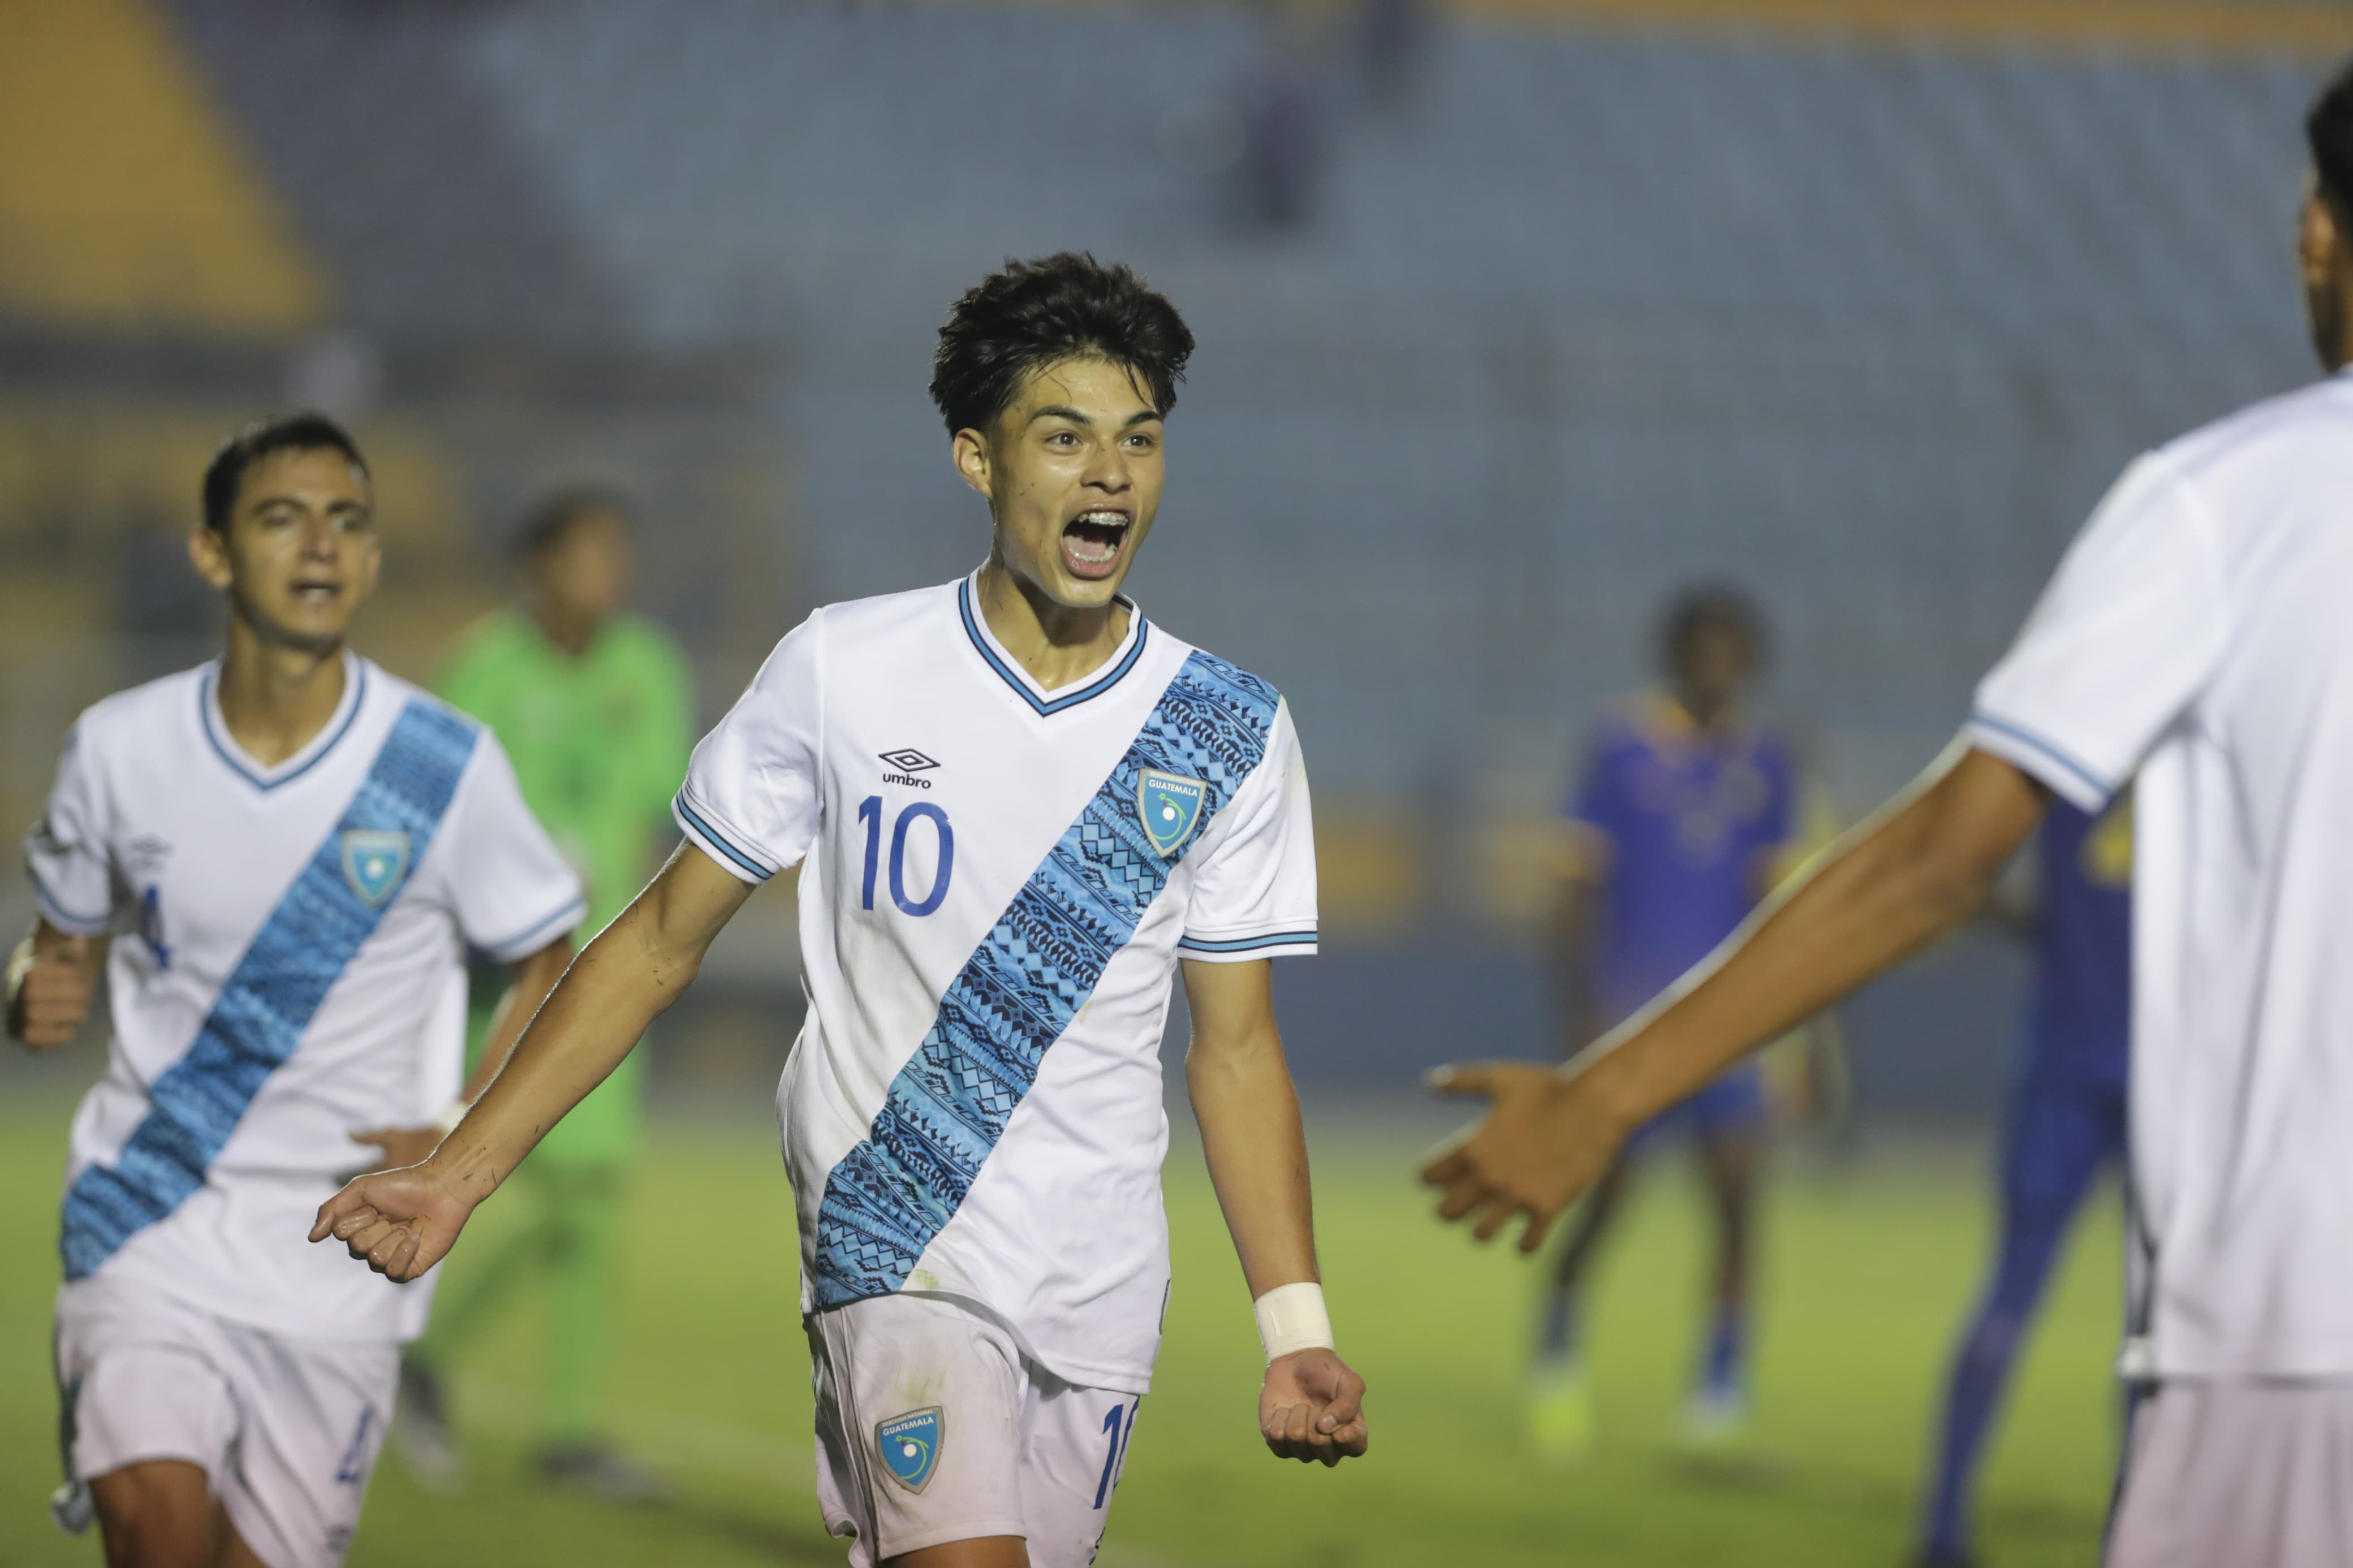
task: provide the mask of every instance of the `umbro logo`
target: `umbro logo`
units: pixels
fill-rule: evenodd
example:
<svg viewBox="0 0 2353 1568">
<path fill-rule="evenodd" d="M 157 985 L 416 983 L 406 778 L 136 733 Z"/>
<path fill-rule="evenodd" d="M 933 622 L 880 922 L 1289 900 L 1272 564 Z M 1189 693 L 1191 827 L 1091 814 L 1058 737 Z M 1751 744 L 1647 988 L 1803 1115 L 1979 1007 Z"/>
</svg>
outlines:
<svg viewBox="0 0 2353 1568">
<path fill-rule="evenodd" d="M 932 781 L 916 775 L 941 765 L 934 760 L 915 748 L 899 748 L 877 754 L 892 771 L 883 773 L 883 782 L 926 790 L 932 788 Z"/>
</svg>

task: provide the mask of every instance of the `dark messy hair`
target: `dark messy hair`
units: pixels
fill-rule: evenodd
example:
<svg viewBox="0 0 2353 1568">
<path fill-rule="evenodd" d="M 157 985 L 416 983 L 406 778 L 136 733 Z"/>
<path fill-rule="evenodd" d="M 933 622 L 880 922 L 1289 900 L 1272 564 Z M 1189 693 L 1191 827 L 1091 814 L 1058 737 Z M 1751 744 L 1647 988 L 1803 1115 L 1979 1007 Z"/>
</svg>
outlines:
<svg viewBox="0 0 2353 1568">
<path fill-rule="evenodd" d="M 2313 103 L 2306 121 L 2306 132 L 2317 189 L 2342 221 L 2353 219 L 2353 60 L 2340 66 Z"/>
<path fill-rule="evenodd" d="M 295 412 L 259 420 L 240 429 L 216 451 L 204 474 L 201 489 L 203 521 L 207 528 L 227 532 L 246 472 L 261 460 L 280 451 L 335 450 L 341 453 L 364 476 L 369 469 L 354 440 L 336 422 L 314 412 Z"/>
<path fill-rule="evenodd" d="M 959 298 L 940 331 L 930 392 L 950 431 L 987 428 L 1009 405 L 1023 376 L 1041 365 L 1076 355 L 1098 356 L 1124 367 L 1140 384 L 1157 414 L 1171 411 L 1195 340 L 1174 306 L 1123 264 L 1100 264 L 1088 253 L 1063 252 L 1041 259 L 1012 261 Z"/>
<path fill-rule="evenodd" d="M 600 487 L 582 485 L 558 489 L 542 497 L 526 511 L 510 543 L 518 561 L 535 562 L 563 543 L 579 523 L 595 515 L 609 515 L 629 521 L 634 510 L 618 492 Z"/>
<path fill-rule="evenodd" d="M 1767 649 L 1764 622 L 1753 600 L 1742 590 L 1725 584 L 1703 584 L 1681 590 L 1670 603 L 1660 625 L 1661 650 L 1668 668 L 1672 669 L 1690 643 L 1703 632 L 1721 627 L 1734 631 L 1743 637 L 1756 664 L 1763 664 Z"/>
</svg>

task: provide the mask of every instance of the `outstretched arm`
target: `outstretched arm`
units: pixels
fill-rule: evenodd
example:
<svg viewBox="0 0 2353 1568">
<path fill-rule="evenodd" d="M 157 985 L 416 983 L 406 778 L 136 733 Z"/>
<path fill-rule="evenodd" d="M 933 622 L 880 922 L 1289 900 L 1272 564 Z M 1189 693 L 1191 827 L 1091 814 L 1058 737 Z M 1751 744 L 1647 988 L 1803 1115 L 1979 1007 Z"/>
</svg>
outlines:
<svg viewBox="0 0 2353 1568">
<path fill-rule="evenodd" d="M 490 1194 L 559 1119 L 607 1077 L 694 977 L 708 946 L 752 891 L 691 845 L 683 845 L 646 890 L 580 954 L 524 1029 L 497 1076 L 455 1130 L 422 1165 L 357 1178 L 322 1207 L 310 1238 L 316 1243 L 332 1235 L 377 1271 L 402 1282 L 420 1277 L 447 1253 L 473 1207 Z"/>
<path fill-rule="evenodd" d="M 1982 751 L 1956 749 L 1808 877 L 1782 889 L 1715 956 L 1644 1010 L 1560 1069 L 1509 1062 L 1440 1069 L 1433 1081 L 1443 1092 L 1488 1094 L 1493 1100 L 1486 1120 L 1424 1167 L 1423 1180 L 1445 1192 L 1439 1213 L 1450 1221 L 1477 1215 L 1476 1235 L 1489 1240 L 1519 1215 L 1528 1217 L 1519 1246 L 1535 1251 L 1555 1218 L 1606 1169 L 1630 1131 L 1711 1079 L 1750 1049 L 1782 1034 L 1958 926 L 1980 905 L 2003 864 L 2038 824 L 2049 798 L 2042 786 L 2008 762 Z"/>
<path fill-rule="evenodd" d="M 1283 1286 L 1317 1283 L 1307 1156 L 1296 1095 L 1283 1055 L 1271 1002 L 1271 961 L 1228 963 L 1187 962 L 1182 965 L 1194 1032 L 1186 1062 L 1188 1088 L 1211 1177 L 1254 1302 Z M 1366 1451 L 1367 1433 L 1362 1409 L 1363 1382 L 1327 1345 L 1276 1355 L 1269 1364 L 1260 1406 L 1261 1432 L 1277 1456 L 1332 1464 Z"/>
</svg>

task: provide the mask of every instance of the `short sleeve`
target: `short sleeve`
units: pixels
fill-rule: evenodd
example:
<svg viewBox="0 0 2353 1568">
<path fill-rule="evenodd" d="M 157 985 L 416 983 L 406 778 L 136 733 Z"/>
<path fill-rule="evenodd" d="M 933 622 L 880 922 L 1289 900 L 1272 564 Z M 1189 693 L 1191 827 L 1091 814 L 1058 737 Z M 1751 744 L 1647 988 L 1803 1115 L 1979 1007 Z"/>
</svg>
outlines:
<svg viewBox="0 0 2353 1568">
<path fill-rule="evenodd" d="M 2008 654 L 1980 683 L 1966 736 L 1971 744 L 2010 761 L 2075 805 L 2096 814 L 2132 774 L 2152 745 L 2200 695 L 2219 662 L 2227 639 L 2221 555 L 2200 500 L 2166 456 L 2147 454 L 2126 470 L 2069 551 Z"/>
<path fill-rule="evenodd" d="M 110 854 L 107 799 L 90 748 L 83 742 L 87 717 L 69 734 L 52 792 L 41 819 L 26 839 L 26 862 L 40 913 L 52 926 L 69 934 L 92 937 L 105 934 L 112 926 L 114 888 Z"/>
<path fill-rule="evenodd" d="M 485 728 L 430 851 L 444 896 L 468 944 L 503 963 L 527 957 L 574 930 L 588 911 L 581 882 L 525 804 L 512 763 L 494 734 Z"/>
<path fill-rule="evenodd" d="M 783 639 L 728 713 L 694 749 L 672 808 L 681 831 L 715 863 L 742 880 L 758 885 L 803 858 L 819 826 L 818 760 L 823 740 L 824 612 L 821 608 Z"/>
<path fill-rule="evenodd" d="M 1279 703 L 1265 754 L 1210 829 L 1197 863 L 1178 956 L 1195 962 L 1236 962 L 1314 953 L 1317 945 L 1317 892 L 1312 813 L 1305 769 L 1287 703 Z"/>
</svg>

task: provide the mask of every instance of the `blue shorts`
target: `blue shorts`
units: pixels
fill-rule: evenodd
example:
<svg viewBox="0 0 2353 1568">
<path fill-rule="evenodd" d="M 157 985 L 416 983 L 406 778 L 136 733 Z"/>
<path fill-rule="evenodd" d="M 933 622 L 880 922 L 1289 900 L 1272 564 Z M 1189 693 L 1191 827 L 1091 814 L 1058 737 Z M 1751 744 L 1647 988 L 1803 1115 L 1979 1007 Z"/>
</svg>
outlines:
<svg viewBox="0 0 2353 1568">
<path fill-rule="evenodd" d="M 1704 1140 L 1749 1133 L 1761 1130 L 1769 1119 L 1761 1070 L 1754 1060 L 1741 1063 L 1637 1130 L 1627 1144 L 1630 1152 L 1664 1136 L 1686 1134 Z"/>
</svg>

